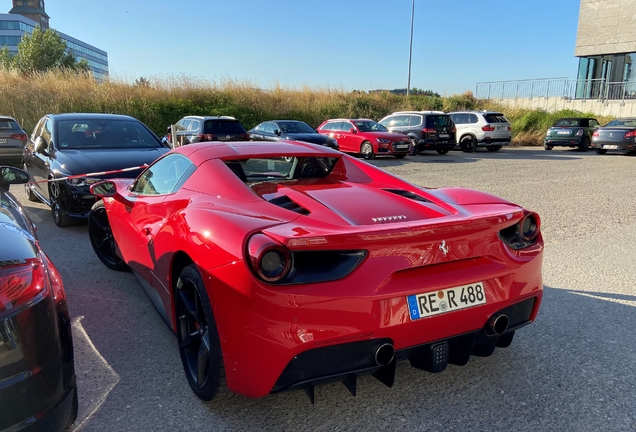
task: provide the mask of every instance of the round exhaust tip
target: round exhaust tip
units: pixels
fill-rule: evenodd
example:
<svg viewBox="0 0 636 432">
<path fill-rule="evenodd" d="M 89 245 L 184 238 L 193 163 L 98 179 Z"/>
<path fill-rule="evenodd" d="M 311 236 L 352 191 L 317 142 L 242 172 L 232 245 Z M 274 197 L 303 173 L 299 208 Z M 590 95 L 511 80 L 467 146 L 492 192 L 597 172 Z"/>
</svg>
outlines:
<svg viewBox="0 0 636 432">
<path fill-rule="evenodd" d="M 492 333 L 497 334 L 503 334 L 507 330 L 509 323 L 509 318 L 504 314 L 499 314 L 492 317 L 489 321 L 488 326 Z"/>
<path fill-rule="evenodd" d="M 385 366 L 391 363 L 394 357 L 395 351 L 393 345 L 389 343 L 383 343 L 378 345 L 373 352 L 373 357 L 377 365 L 381 366 Z"/>
</svg>

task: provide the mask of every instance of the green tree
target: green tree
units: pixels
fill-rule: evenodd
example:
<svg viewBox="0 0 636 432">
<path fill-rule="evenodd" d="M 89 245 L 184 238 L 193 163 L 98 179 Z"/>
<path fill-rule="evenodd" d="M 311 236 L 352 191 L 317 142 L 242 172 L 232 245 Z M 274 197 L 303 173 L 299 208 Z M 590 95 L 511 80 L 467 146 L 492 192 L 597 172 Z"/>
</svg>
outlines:
<svg viewBox="0 0 636 432">
<path fill-rule="evenodd" d="M 18 46 L 18 53 L 13 57 L 6 46 L 0 51 L 0 65 L 7 69 L 16 69 L 23 73 L 27 74 L 37 72 L 43 72 L 54 69 L 68 69 L 80 72 L 88 72 L 90 69 L 86 59 L 77 60 L 73 54 L 68 49 L 66 44 L 58 33 L 51 29 L 44 31 L 38 26 L 34 30 L 31 35 L 24 34 Z"/>
</svg>

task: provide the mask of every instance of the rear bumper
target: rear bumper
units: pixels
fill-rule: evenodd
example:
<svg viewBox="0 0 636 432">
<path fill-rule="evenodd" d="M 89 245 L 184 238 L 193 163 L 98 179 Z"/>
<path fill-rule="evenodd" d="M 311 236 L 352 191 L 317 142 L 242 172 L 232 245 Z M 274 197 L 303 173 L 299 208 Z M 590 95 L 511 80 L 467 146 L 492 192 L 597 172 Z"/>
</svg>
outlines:
<svg viewBox="0 0 636 432">
<path fill-rule="evenodd" d="M 619 151 L 636 151 L 636 142 L 632 141 L 593 141 L 591 147 L 597 149 L 602 149 L 612 151 L 612 150 Z"/>
<path fill-rule="evenodd" d="M 574 147 L 578 147 L 581 143 L 582 140 L 581 137 L 572 137 L 574 138 L 562 139 L 546 138 L 544 141 L 544 145 L 557 146 Z"/>
<path fill-rule="evenodd" d="M 419 152 L 427 150 L 449 150 L 454 148 L 456 144 L 454 138 L 450 138 L 445 141 L 419 140 L 417 147 L 417 151 Z"/>
<path fill-rule="evenodd" d="M 262 397 L 269 393 L 308 386 L 327 381 L 344 380 L 350 375 L 379 372 L 382 376 L 391 375 L 385 366 L 380 367 L 369 354 L 370 347 L 384 340 L 393 346 L 397 360 L 408 360 L 426 370 L 425 352 L 441 341 L 449 346 L 449 363 L 465 364 L 471 354 L 490 355 L 504 335 L 486 337 L 484 328 L 493 315 L 523 303 L 522 312 L 510 311 L 510 331 L 535 320 L 542 297 L 542 244 L 538 243 L 513 262 L 505 263 L 506 257 L 469 259 L 437 265 L 411 268 L 395 273 L 386 279 L 376 268 L 386 261 L 379 255 L 375 261 L 370 259 L 346 279 L 322 284 L 270 287 L 257 282 L 242 262 L 218 268 L 204 275 L 204 280 L 210 280 L 209 292 L 221 341 L 228 385 L 232 391 L 250 397 Z M 483 282 L 488 303 L 414 320 L 410 316 L 407 295 L 435 293 L 440 289 L 478 282 Z"/>
<path fill-rule="evenodd" d="M 479 141 L 478 141 L 477 145 L 480 146 L 501 145 L 509 145 L 510 143 L 511 138 L 510 137 L 504 138 L 495 138 L 485 137 L 485 138 Z"/>
</svg>

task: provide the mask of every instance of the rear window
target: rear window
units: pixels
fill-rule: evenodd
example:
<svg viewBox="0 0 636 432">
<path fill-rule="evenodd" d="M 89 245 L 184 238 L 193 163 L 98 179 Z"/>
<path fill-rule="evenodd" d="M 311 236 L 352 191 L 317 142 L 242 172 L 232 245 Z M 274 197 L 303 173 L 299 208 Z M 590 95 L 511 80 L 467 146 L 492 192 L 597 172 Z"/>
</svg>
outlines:
<svg viewBox="0 0 636 432">
<path fill-rule="evenodd" d="M 488 114 L 484 114 L 484 116 L 485 120 L 489 123 L 508 123 L 508 121 L 504 116 L 503 114 L 497 113 L 492 113 Z"/>
<path fill-rule="evenodd" d="M 555 122 L 554 126 L 561 127 L 576 127 L 581 126 L 581 120 L 579 119 L 561 119 L 556 122 Z"/>
<path fill-rule="evenodd" d="M 17 122 L 13 120 L 5 119 L 4 120 L 0 120 L 0 130 L 21 130 L 21 129 Z"/>
<path fill-rule="evenodd" d="M 616 119 L 606 124 L 606 126 L 621 126 L 632 127 L 636 127 L 636 119 L 630 118 L 624 118 L 622 119 Z"/>
<path fill-rule="evenodd" d="M 426 128 L 445 127 L 449 127 L 453 125 L 452 119 L 451 119 L 450 115 L 430 115 L 426 117 Z"/>
<path fill-rule="evenodd" d="M 204 134 L 243 134 L 247 133 L 245 129 L 240 122 L 236 121 L 207 120 L 204 124 Z"/>
<path fill-rule="evenodd" d="M 238 160 L 229 160 L 225 162 L 228 167 L 238 178 L 245 182 L 257 182 L 287 180 L 291 180 L 305 178 L 321 178 L 327 176 L 333 169 L 339 157 L 321 157 L 315 156 L 291 157 L 282 157 L 254 158 Z"/>
</svg>

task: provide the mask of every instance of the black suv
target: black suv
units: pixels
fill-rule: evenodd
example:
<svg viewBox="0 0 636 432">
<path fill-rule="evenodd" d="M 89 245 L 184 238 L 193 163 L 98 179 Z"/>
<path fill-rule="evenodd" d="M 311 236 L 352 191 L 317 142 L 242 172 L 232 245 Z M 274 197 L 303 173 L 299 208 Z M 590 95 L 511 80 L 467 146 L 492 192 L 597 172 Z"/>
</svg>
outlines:
<svg viewBox="0 0 636 432">
<path fill-rule="evenodd" d="M 175 124 L 176 144 L 178 146 L 186 145 L 192 143 L 211 141 L 249 141 L 250 137 L 243 125 L 236 118 L 228 116 L 186 116 L 180 120 Z M 169 125 L 166 140 L 172 144 L 172 131 Z"/>
<path fill-rule="evenodd" d="M 446 154 L 456 145 L 456 128 L 454 122 L 449 115 L 441 111 L 405 111 L 401 112 L 396 112 L 383 118 L 378 122 L 390 131 L 404 134 L 408 136 L 411 142 L 411 148 L 409 154 L 413 155 L 425 150 L 435 150 L 440 154 Z"/>
</svg>

